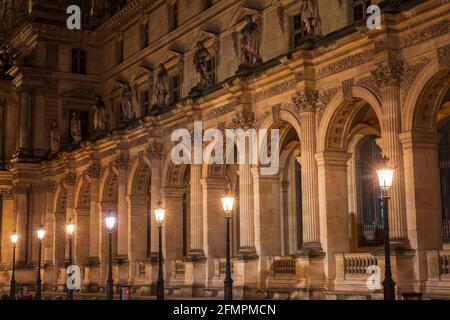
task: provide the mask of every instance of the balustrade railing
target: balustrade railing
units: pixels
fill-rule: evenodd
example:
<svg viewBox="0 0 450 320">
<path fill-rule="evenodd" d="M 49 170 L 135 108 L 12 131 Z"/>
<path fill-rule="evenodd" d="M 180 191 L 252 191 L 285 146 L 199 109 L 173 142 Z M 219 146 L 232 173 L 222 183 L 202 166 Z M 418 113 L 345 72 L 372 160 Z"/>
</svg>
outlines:
<svg viewBox="0 0 450 320">
<path fill-rule="evenodd" d="M 365 254 L 349 254 L 344 256 L 344 275 L 360 275 L 365 276 L 367 272 L 368 267 L 374 265 L 378 265 L 377 259 L 373 256 Z"/>
<path fill-rule="evenodd" d="M 296 266 L 295 259 L 291 257 L 273 257 L 272 264 L 272 268 L 271 268 L 274 275 L 294 275 L 296 272 Z"/>
</svg>

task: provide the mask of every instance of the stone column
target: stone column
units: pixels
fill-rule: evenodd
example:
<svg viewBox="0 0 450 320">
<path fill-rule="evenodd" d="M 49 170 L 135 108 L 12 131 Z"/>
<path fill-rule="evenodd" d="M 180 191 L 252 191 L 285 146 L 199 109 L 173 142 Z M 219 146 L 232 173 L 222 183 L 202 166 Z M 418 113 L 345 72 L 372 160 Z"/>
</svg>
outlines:
<svg viewBox="0 0 450 320">
<path fill-rule="evenodd" d="M 146 259 L 147 251 L 147 245 L 146 241 L 147 237 L 147 196 L 128 196 L 127 199 L 128 205 L 128 209 L 130 213 L 130 220 L 128 233 L 129 241 L 129 249 L 130 273 L 129 277 L 130 281 L 134 280 L 136 273 L 136 267 L 137 263 Z"/>
<path fill-rule="evenodd" d="M 383 153 L 389 160 L 389 164 L 395 171 L 391 193 L 391 199 L 389 203 L 389 211 L 390 237 L 393 243 L 407 245 L 407 233 L 404 177 L 403 168 L 402 149 L 399 135 L 401 128 L 401 113 L 400 90 L 399 86 L 402 73 L 402 65 L 395 63 L 377 65 L 377 69 L 372 72 L 381 91 L 383 116 L 381 120 Z"/>
<path fill-rule="evenodd" d="M 190 224 L 190 250 L 189 254 L 193 256 L 204 256 L 203 229 L 203 223 L 204 219 L 203 215 L 202 198 L 202 185 L 201 181 L 202 175 L 202 165 L 195 164 L 191 164 L 190 169 L 191 169 L 190 174 Z"/>
<path fill-rule="evenodd" d="M 414 259 L 415 279 L 421 287 L 417 288 L 418 291 L 424 288 L 427 277 L 427 262 L 426 251 L 431 250 L 440 250 L 442 247 L 442 215 L 440 197 L 440 188 L 439 149 L 439 142 L 441 138 L 439 134 L 424 132 L 404 132 L 400 136 L 403 147 L 406 193 L 406 206 L 408 217 L 407 221 L 408 225 L 408 237 L 411 247 L 416 253 L 416 258 Z"/>
<path fill-rule="evenodd" d="M 327 280 L 326 287 L 332 288 L 335 275 L 335 253 L 349 252 L 350 245 L 349 244 L 348 207 L 347 174 L 347 161 L 350 159 L 351 155 L 345 152 L 333 151 L 325 151 L 320 153 L 316 154 L 316 158 L 318 166 L 319 209 L 320 217 L 320 236 L 322 248 L 326 254 L 324 267 L 325 275 Z"/>
<path fill-rule="evenodd" d="M 19 144 L 16 148 L 22 152 L 28 152 L 30 147 L 30 117 L 31 99 L 31 95 L 26 89 L 20 92 L 20 106 L 19 139 Z"/>
<path fill-rule="evenodd" d="M 161 181 L 162 159 L 164 154 L 163 149 L 163 145 L 158 143 L 151 143 L 147 151 L 148 155 L 151 160 L 151 204 L 149 209 L 151 229 L 151 257 L 158 257 L 158 231 L 157 224 L 154 213 L 154 209 L 157 208 L 159 201 L 162 201 L 161 186 Z"/>
<path fill-rule="evenodd" d="M 99 205 L 99 181 L 101 174 L 101 167 L 100 163 L 92 163 L 88 169 L 87 174 L 90 179 L 90 204 L 89 208 L 90 212 L 89 228 L 90 232 L 89 243 L 89 262 L 95 264 L 99 264 L 100 250 L 100 240 L 101 228 L 103 227 L 102 220 L 101 211 Z"/>
<path fill-rule="evenodd" d="M 318 95 L 316 91 L 312 90 L 306 90 L 304 94 L 298 94 L 292 99 L 298 110 L 300 115 L 301 131 L 301 156 L 300 160 L 301 168 L 302 209 L 302 223 L 303 245 L 304 250 L 311 251 L 321 251 L 320 244 L 319 210 L 318 199 L 318 188 L 317 165 L 315 157 L 316 149 L 316 109 L 318 102 Z"/>
<path fill-rule="evenodd" d="M 1 252 L 0 263 L 3 263 L 7 265 L 11 264 L 12 254 L 12 248 L 10 240 L 10 237 L 14 230 L 14 198 L 11 190 L 7 189 L 0 189 L 0 206 L 2 206 L 1 210 L 2 228 L 2 232 L 0 235 L 0 248 Z"/>
<path fill-rule="evenodd" d="M 226 222 L 221 201 L 221 197 L 225 194 L 226 182 L 224 178 L 206 178 L 201 180 L 201 184 L 203 195 L 203 209 L 204 215 L 202 223 L 202 232 L 204 232 L 204 237 L 202 246 L 205 250 L 205 255 L 207 259 L 206 272 L 206 280 L 209 281 L 214 277 L 214 262 L 216 258 L 224 258 L 226 255 L 225 249 L 226 249 L 225 241 L 226 231 Z"/>
<path fill-rule="evenodd" d="M 118 257 L 124 261 L 128 261 L 128 251 L 129 245 L 128 232 L 129 226 L 128 222 L 130 213 L 128 212 L 127 195 L 127 190 L 129 167 L 129 158 L 127 154 L 122 154 L 117 158 L 118 174 L 118 201 L 117 224 L 118 236 L 117 253 Z"/>
<path fill-rule="evenodd" d="M 20 184 L 15 186 L 15 199 L 16 223 L 15 227 L 16 231 L 20 236 L 17 244 L 16 255 L 16 259 L 18 264 L 27 264 L 29 258 L 28 243 L 30 235 L 27 228 L 28 222 L 29 190 L 29 186 Z"/>
<path fill-rule="evenodd" d="M 182 218 L 183 198 L 184 188 L 170 187 L 166 187 L 161 192 L 166 215 L 163 226 L 163 247 L 165 267 L 165 275 L 166 279 L 170 279 L 172 261 L 183 258 L 183 216 Z"/>
<path fill-rule="evenodd" d="M 74 262 L 78 265 L 82 265 L 86 264 L 89 260 L 89 256 L 90 234 L 90 213 L 89 209 L 85 208 L 77 208 L 74 212 L 74 221 L 76 226 L 75 231 L 73 243 L 73 252 Z"/>
<path fill-rule="evenodd" d="M 255 245 L 254 220 L 253 203 L 253 178 L 250 164 L 239 164 L 239 190 L 240 212 L 240 253 L 245 254 L 254 253 L 256 252 Z"/>
<path fill-rule="evenodd" d="M 75 205 L 74 201 L 75 195 L 76 177 L 76 173 L 67 173 L 64 180 L 64 185 L 67 193 L 66 204 L 65 220 L 62 224 L 61 228 L 63 229 L 65 242 L 65 260 L 68 261 L 69 257 L 68 243 L 68 239 L 65 226 L 69 220 L 73 220 L 75 223 Z M 74 243 L 75 246 L 75 240 Z"/>
<path fill-rule="evenodd" d="M 46 265 L 50 266 L 54 266 L 55 258 L 54 244 L 55 232 L 54 206 L 54 195 L 56 190 L 56 186 L 55 182 L 51 181 L 44 182 L 45 200 L 45 228 L 46 232 L 47 246 L 43 260 Z"/>
<path fill-rule="evenodd" d="M 281 230 L 282 230 L 281 237 L 282 244 L 281 245 L 282 251 L 281 251 L 283 255 L 288 255 L 289 253 L 289 241 L 287 238 L 288 233 L 289 235 L 289 230 L 287 225 L 288 217 L 288 195 L 289 181 L 281 181 L 280 186 L 281 186 L 280 191 L 280 203 L 282 210 L 281 214 L 280 221 L 282 227 Z"/>
</svg>

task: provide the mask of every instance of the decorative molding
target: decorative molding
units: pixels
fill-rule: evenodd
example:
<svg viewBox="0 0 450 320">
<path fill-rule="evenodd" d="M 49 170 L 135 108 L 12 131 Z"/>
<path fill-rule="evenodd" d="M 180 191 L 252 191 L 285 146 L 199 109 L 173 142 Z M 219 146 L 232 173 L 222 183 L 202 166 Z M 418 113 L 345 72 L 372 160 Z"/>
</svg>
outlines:
<svg viewBox="0 0 450 320">
<path fill-rule="evenodd" d="M 237 129 L 242 129 L 246 130 L 254 128 L 256 128 L 256 122 L 255 115 L 253 112 L 243 111 L 243 112 L 236 114 L 232 121 L 232 128 Z"/>
<path fill-rule="evenodd" d="M 427 57 L 422 57 L 417 60 L 413 62 L 411 62 L 405 65 L 404 68 L 403 76 L 401 84 L 401 92 L 403 101 L 404 101 L 413 83 L 417 76 L 423 69 L 427 64 L 431 62 L 432 58 L 429 56 L 425 56 Z"/>
<path fill-rule="evenodd" d="M 341 86 L 337 86 L 326 90 L 319 93 L 319 100 L 318 107 L 316 113 L 317 124 L 319 124 L 326 109 L 331 100 L 338 94 L 341 89 Z"/>
<path fill-rule="evenodd" d="M 317 110 L 319 99 L 319 95 L 317 91 L 315 90 L 307 90 L 303 93 L 298 93 L 291 98 L 292 101 L 297 111 L 297 113 L 310 112 L 314 112 Z"/>
<path fill-rule="evenodd" d="M 404 37 L 401 41 L 401 46 L 404 47 L 410 46 L 417 43 L 427 40 L 431 38 L 435 38 L 439 36 L 450 32 L 450 19 L 446 19 L 439 22 L 421 30 L 415 30 L 409 35 Z"/>
<path fill-rule="evenodd" d="M 164 146 L 163 144 L 154 142 L 155 143 L 150 143 L 148 147 L 147 148 L 147 153 L 148 157 L 152 160 L 154 159 L 161 160 L 164 158 Z"/>
<path fill-rule="evenodd" d="M 255 96 L 255 100 L 257 101 L 261 101 L 268 98 L 278 95 L 290 90 L 294 89 L 297 82 L 300 82 L 295 78 L 284 82 L 265 90 L 256 93 Z"/>
<path fill-rule="evenodd" d="M 368 75 L 357 80 L 355 84 L 357 86 L 363 87 L 364 88 L 370 91 L 375 95 L 377 96 L 377 98 L 381 100 L 381 93 L 377 85 L 376 86 L 376 81 L 374 77 L 372 75 Z"/>
<path fill-rule="evenodd" d="M 438 48 L 437 53 L 438 60 L 439 64 L 442 68 L 450 68 L 450 45 L 449 45 L 442 47 Z"/>
<path fill-rule="evenodd" d="M 130 158 L 128 154 L 127 154 L 122 153 L 117 156 L 116 161 L 115 161 L 118 168 L 119 169 L 128 169 L 130 165 Z"/>
<path fill-rule="evenodd" d="M 344 100 L 347 100 L 353 98 L 353 91 L 354 79 L 352 78 L 353 79 L 348 79 L 343 81 L 342 84 L 342 89 Z"/>
<path fill-rule="evenodd" d="M 399 85 L 403 76 L 403 72 L 404 68 L 403 62 L 386 62 L 382 63 L 378 63 L 375 68 L 371 70 L 371 74 L 375 79 L 376 83 L 379 88 L 383 88 L 387 86 L 395 85 Z"/>
<path fill-rule="evenodd" d="M 318 79 L 326 78 L 327 77 L 341 72 L 350 68 L 370 62 L 374 53 L 374 50 L 368 50 L 349 56 L 338 61 L 330 64 L 320 69 L 317 74 Z"/>
<path fill-rule="evenodd" d="M 205 121 L 208 120 L 215 118 L 234 111 L 237 105 L 235 101 L 232 102 L 221 106 L 220 106 L 207 112 L 204 118 Z"/>
<path fill-rule="evenodd" d="M 74 187 L 76 184 L 77 178 L 75 173 L 67 173 L 65 176 L 63 181 L 65 186 Z"/>
<path fill-rule="evenodd" d="M 87 176 L 88 176 L 92 179 L 99 179 L 101 176 L 101 172 L 102 170 L 100 162 L 93 162 L 86 171 Z"/>
</svg>

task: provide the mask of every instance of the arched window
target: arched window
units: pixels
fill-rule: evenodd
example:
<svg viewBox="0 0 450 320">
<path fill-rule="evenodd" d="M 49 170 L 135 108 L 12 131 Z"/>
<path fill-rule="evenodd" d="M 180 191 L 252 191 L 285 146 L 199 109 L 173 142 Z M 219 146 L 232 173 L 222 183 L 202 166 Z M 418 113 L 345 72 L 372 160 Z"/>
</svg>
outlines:
<svg viewBox="0 0 450 320">
<path fill-rule="evenodd" d="M 447 119 L 444 124 L 440 127 L 439 132 L 443 135 L 439 147 L 439 156 L 440 174 L 441 196 L 441 203 L 443 223 L 443 242 L 450 242 L 450 119 Z"/>
<path fill-rule="evenodd" d="M 383 225 L 379 202 L 380 191 L 376 173 L 377 166 L 382 157 L 381 150 L 376 143 L 375 137 L 370 136 L 363 139 L 358 145 L 356 149 L 357 198 L 358 202 L 358 230 L 359 246 L 380 245 L 383 240 Z"/>
</svg>

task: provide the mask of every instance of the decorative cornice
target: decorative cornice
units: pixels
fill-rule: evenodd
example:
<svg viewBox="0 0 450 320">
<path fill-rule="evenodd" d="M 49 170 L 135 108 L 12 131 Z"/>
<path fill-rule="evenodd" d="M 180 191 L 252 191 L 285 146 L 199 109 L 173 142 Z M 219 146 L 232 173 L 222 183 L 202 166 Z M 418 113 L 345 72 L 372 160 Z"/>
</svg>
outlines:
<svg viewBox="0 0 450 320">
<path fill-rule="evenodd" d="M 327 77 L 339 73 L 343 71 L 362 64 L 367 63 L 371 61 L 374 53 L 373 49 L 367 50 L 344 58 L 336 62 L 330 64 L 320 69 L 317 74 L 318 79 L 326 78 Z"/>
<path fill-rule="evenodd" d="M 255 96 L 255 100 L 258 101 L 264 100 L 268 98 L 276 96 L 290 90 L 294 89 L 298 81 L 295 77 L 286 81 L 270 88 L 256 93 Z"/>
<path fill-rule="evenodd" d="M 220 106 L 211 110 L 207 112 L 204 118 L 205 121 L 208 120 L 215 118 L 234 111 L 236 106 L 236 104 L 233 100 L 233 102 Z"/>
</svg>

